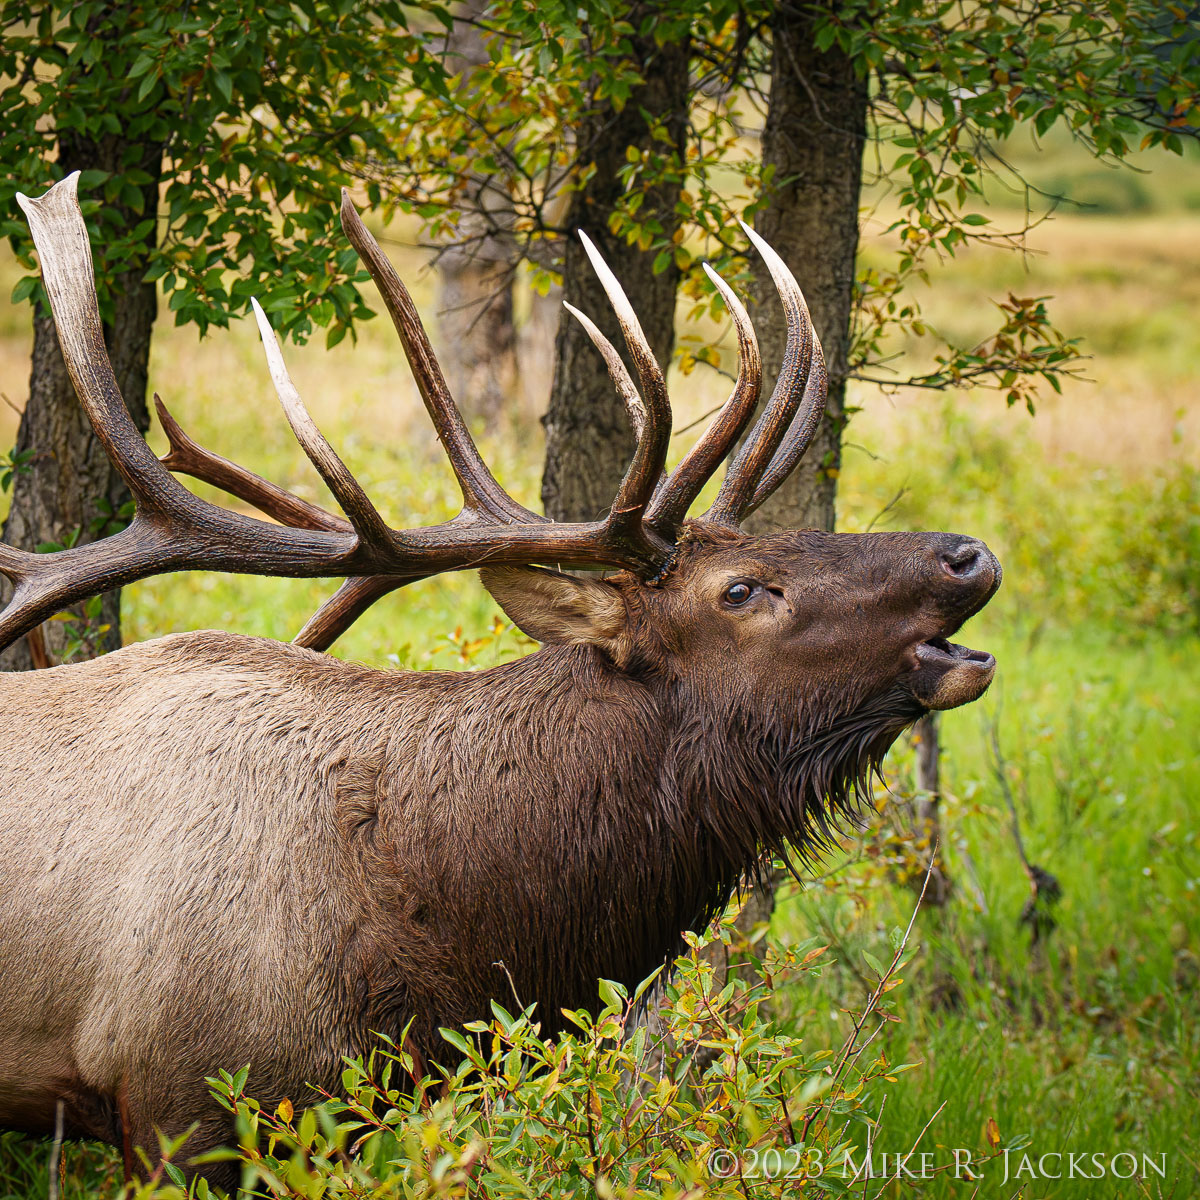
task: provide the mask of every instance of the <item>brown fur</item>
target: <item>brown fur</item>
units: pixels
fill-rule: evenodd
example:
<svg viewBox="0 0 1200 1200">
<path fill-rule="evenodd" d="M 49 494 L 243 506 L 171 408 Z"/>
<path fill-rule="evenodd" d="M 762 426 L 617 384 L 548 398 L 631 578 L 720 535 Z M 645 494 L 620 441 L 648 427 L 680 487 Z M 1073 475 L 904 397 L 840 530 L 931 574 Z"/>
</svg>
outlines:
<svg viewBox="0 0 1200 1200">
<path fill-rule="evenodd" d="M 305 1083 L 335 1086 L 343 1057 L 369 1051 L 376 1030 L 396 1037 L 411 1018 L 414 1048 L 437 1058 L 439 1027 L 486 1015 L 488 999 L 535 1001 L 546 1033 L 560 1028 L 559 1009 L 593 1006 L 600 975 L 636 984 L 673 952 L 684 929 L 700 929 L 764 847 L 815 848 L 891 742 L 962 669 L 922 666 L 913 646 L 954 629 L 996 590 L 1000 569 L 984 548 L 975 578 L 954 577 L 941 560 L 965 541 L 952 535 L 794 533 L 754 538 L 691 527 L 674 570 L 656 587 L 624 575 L 598 583 L 516 568 L 484 572 L 490 588 L 517 623 L 562 643 L 481 673 L 377 672 L 276 642 L 209 632 L 170 636 L 82 664 L 0 677 L 0 818 L 0 1124 L 46 1132 L 62 1098 L 72 1134 L 153 1147 L 155 1125 L 174 1135 L 199 1120 L 196 1151 L 228 1137 L 225 1115 L 208 1097 L 203 1077 L 250 1062 L 250 1091 L 266 1103 L 305 1098 Z M 731 580 L 760 584 L 752 602 L 734 610 L 722 600 Z M 981 692 L 991 670 L 954 687 Z"/>
</svg>

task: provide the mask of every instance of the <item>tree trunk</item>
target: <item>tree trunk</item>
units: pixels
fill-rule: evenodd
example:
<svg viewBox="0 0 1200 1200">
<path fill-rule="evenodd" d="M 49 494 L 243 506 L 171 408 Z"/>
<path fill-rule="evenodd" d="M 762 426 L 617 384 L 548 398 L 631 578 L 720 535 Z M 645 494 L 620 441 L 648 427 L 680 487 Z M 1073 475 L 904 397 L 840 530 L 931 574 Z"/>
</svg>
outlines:
<svg viewBox="0 0 1200 1200">
<path fill-rule="evenodd" d="M 936 828 L 940 790 L 939 729 L 936 712 L 930 711 L 914 725 L 912 735 L 916 756 L 916 787 L 922 794 L 917 813 L 918 824 L 923 825 L 931 821 Z"/>
<path fill-rule="evenodd" d="M 916 810 L 915 828 L 918 850 L 924 858 L 929 874 L 928 886 L 924 882 L 924 872 L 912 884 L 918 892 L 925 886 L 925 904 L 942 907 L 948 903 L 952 890 L 952 882 L 946 870 L 942 847 L 942 833 L 940 817 L 940 747 L 938 714 L 931 710 L 913 726 L 912 737 L 916 760 L 916 787 L 919 793 Z"/>
<path fill-rule="evenodd" d="M 536 414 L 539 418 L 546 412 L 554 378 L 554 348 L 562 310 L 562 285 L 554 284 L 545 296 L 530 288 L 528 293 L 529 307 L 528 315 L 518 330 L 517 358 L 518 362 L 518 409 L 521 414 Z"/>
<path fill-rule="evenodd" d="M 835 47 L 824 54 L 813 43 L 814 12 L 795 2 L 779 7 L 772 25 L 772 67 L 768 113 L 762 136 L 763 164 L 774 171 L 767 206 L 756 215 L 755 228 L 792 268 L 802 288 L 827 360 L 829 383 L 827 413 L 802 463 L 774 495 L 744 523 L 751 532 L 804 528 L 833 529 L 853 307 L 863 149 L 866 141 L 867 82 L 856 75 L 852 60 Z M 777 295 L 764 266 L 755 258 L 752 315 L 763 362 L 765 391 L 769 394 L 783 359 L 787 331 Z M 747 909 L 755 922 L 770 919 L 782 873 L 776 873 L 757 889 Z"/>
<path fill-rule="evenodd" d="M 682 42 L 658 46 L 651 37 L 633 37 L 631 54 L 643 78 L 620 113 L 605 105 L 590 112 L 579 129 L 579 164 L 596 166 L 584 188 L 573 195 L 566 223 L 572 234 L 566 244 L 563 276 L 565 298 L 589 316 L 623 354 L 625 348 L 610 306 L 574 231 L 582 228 L 595 243 L 622 284 L 664 371 L 673 350 L 675 298 L 680 273 L 673 262 L 657 276 L 652 270 L 656 250 L 643 251 L 611 236 L 606 222 L 623 192 L 619 174 L 628 147 L 665 149 L 654 140 L 643 110 L 666 123 L 674 149 L 682 162 L 688 107 L 688 46 Z M 546 514 L 557 520 L 589 520 L 602 516 L 610 507 L 633 452 L 633 437 L 625 407 L 608 376 L 599 355 L 578 322 L 563 310 L 556 340 L 556 364 L 548 411 L 544 419 L 547 446 L 542 496 Z M 683 185 L 675 182 L 660 186 L 648 195 L 638 216 L 657 220 L 670 240 L 680 224 L 675 209 Z M 636 26 L 644 9 L 629 19 Z"/>
<path fill-rule="evenodd" d="M 517 391 L 517 343 L 513 307 L 515 267 L 520 254 L 510 230 L 513 216 L 507 196 L 490 188 L 487 178 L 476 177 L 469 186 L 464 202 L 468 210 L 459 222 L 457 243 L 444 249 L 438 260 L 437 313 L 440 341 L 453 350 L 445 358 L 448 385 L 469 415 L 482 417 L 491 426 L 506 415 Z M 448 40 L 447 57 L 453 60 L 452 70 L 468 72 L 489 60 L 481 30 L 469 20 L 456 19 Z M 478 19 L 486 6 L 478 0 L 469 0 L 460 7 L 459 18 Z"/>
<path fill-rule="evenodd" d="M 757 532 L 777 528 L 833 528 L 851 331 L 863 152 L 866 137 L 867 81 L 856 74 L 852 60 L 835 47 L 823 53 L 814 46 L 815 13 L 809 6 L 794 3 L 781 6 L 774 19 L 771 89 L 762 150 L 764 165 L 775 170 L 767 206 L 756 216 L 756 229 L 792 268 L 804 292 L 828 364 L 829 384 L 827 414 L 806 456 L 793 475 L 746 525 Z M 785 338 L 784 318 L 765 268 L 756 261 L 753 318 L 762 354 L 765 380 L 771 385 L 782 361 Z"/>
<path fill-rule="evenodd" d="M 468 416 L 482 417 L 489 429 L 508 414 L 516 393 L 517 369 L 513 298 L 515 249 L 500 235 L 470 232 L 479 221 L 473 214 L 463 219 L 459 230 L 472 241 L 445 249 L 438 262 L 437 311 L 439 338 L 449 350 L 443 360 L 450 388 Z"/>
<path fill-rule="evenodd" d="M 14 479 L 12 505 L 1 536 L 7 544 L 32 550 L 46 544 L 86 543 L 116 531 L 124 522 L 118 515 L 129 500 L 128 491 L 96 439 L 65 370 L 52 318 L 39 312 L 35 317 L 29 396 L 18 430 L 16 452 L 31 451 L 33 457 Z M 151 231 L 141 253 L 115 281 L 110 318 L 104 325 L 105 341 L 122 394 L 139 429 L 148 428 L 146 393 L 151 332 L 156 313 L 155 284 L 142 281 L 155 236 Z M 51 661 L 60 661 L 66 652 L 88 657 L 120 646 L 119 591 L 103 596 L 98 614 L 86 620 L 79 609 L 73 622 L 48 622 L 41 631 Z M 127 168 L 129 143 L 115 135 L 97 143 L 61 138 L 59 159 L 65 170 L 98 169 L 115 172 Z M 142 189 L 145 214 L 157 211 L 161 146 L 146 146 L 138 164 L 155 179 Z M 22 639 L 0 655 L 0 669 L 21 670 L 35 666 L 29 642 Z M 143 217 L 117 204 L 114 208 L 131 224 Z"/>
</svg>

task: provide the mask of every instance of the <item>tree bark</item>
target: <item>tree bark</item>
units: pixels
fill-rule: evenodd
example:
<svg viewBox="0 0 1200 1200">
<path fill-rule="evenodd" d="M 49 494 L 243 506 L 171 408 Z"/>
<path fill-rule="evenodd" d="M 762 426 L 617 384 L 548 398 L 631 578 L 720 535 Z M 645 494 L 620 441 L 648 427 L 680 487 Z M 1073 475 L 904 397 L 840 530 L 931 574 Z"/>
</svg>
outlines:
<svg viewBox="0 0 1200 1200">
<path fill-rule="evenodd" d="M 453 351 L 445 357 L 449 388 L 470 415 L 482 417 L 490 427 L 503 418 L 517 391 L 517 338 L 514 320 L 514 276 L 520 252 L 509 230 L 514 216 L 506 196 L 493 190 L 486 178 L 475 177 L 463 202 L 468 210 L 460 220 L 457 242 L 443 250 L 438 261 L 437 312 L 440 340 Z M 480 28 L 469 20 L 456 19 L 448 40 L 447 57 L 458 60 L 453 69 L 469 72 L 488 61 L 488 52 Z M 479 19 L 485 7 L 479 0 L 467 0 L 458 11 L 459 18 Z"/>
<path fill-rule="evenodd" d="M 821 53 L 814 44 L 815 14 L 811 6 L 793 2 L 779 7 L 772 25 L 773 51 L 769 106 L 762 139 L 763 163 L 775 172 L 767 206 L 756 216 L 756 229 L 791 266 L 803 290 L 827 360 L 829 381 L 827 413 L 804 461 L 768 502 L 746 523 L 754 532 L 780 528 L 833 528 L 853 309 L 863 151 L 866 138 L 868 83 L 856 74 L 852 60 L 836 47 Z M 765 268 L 756 262 L 753 317 L 763 359 L 765 381 L 773 381 L 783 360 L 785 321 Z"/>
<path fill-rule="evenodd" d="M 684 41 L 657 46 L 652 37 L 631 37 L 633 57 L 643 79 L 620 112 L 606 105 L 590 112 L 579 129 L 579 164 L 596 166 L 586 185 L 572 196 L 566 224 L 572 232 L 566 244 L 563 275 L 565 298 L 589 316 L 623 354 L 625 348 L 610 306 L 574 231 L 582 228 L 595 243 L 622 284 L 664 371 L 673 350 L 675 298 L 680 274 L 673 262 L 657 276 L 652 270 L 656 250 L 643 251 L 611 236 L 606 220 L 623 192 L 619 174 L 628 147 L 664 149 L 661 142 L 654 142 L 644 111 L 666 122 L 673 147 L 682 160 L 688 108 L 688 46 Z M 547 447 L 542 496 L 546 514 L 556 520 L 578 521 L 599 518 L 609 509 L 630 460 L 634 443 L 628 417 L 598 354 L 578 322 L 563 310 L 556 339 L 556 364 L 549 405 L 544 421 Z M 649 193 L 638 215 L 657 220 L 669 240 L 680 225 L 675 209 L 683 185 L 672 181 Z M 636 26 L 645 10 L 630 18 Z"/>
<path fill-rule="evenodd" d="M 866 142 L 867 82 L 856 75 L 852 60 L 835 47 L 823 53 L 814 44 L 815 11 L 807 4 L 781 4 L 772 23 L 772 66 L 768 111 L 762 137 L 762 163 L 773 170 L 773 187 L 755 221 L 756 229 L 791 267 L 802 288 L 827 360 L 829 383 L 827 412 L 803 461 L 785 483 L 743 526 L 751 532 L 804 528 L 833 529 L 853 309 L 863 151 Z M 783 360 L 787 330 L 778 297 L 764 266 L 755 258 L 751 310 L 763 363 L 764 391 L 769 393 Z M 755 892 L 743 915 L 757 923 L 771 918 L 782 872 L 775 872 Z"/>
<path fill-rule="evenodd" d="M 8 544 L 32 551 L 45 544 L 85 543 L 115 531 L 122 522 L 116 519 L 130 495 L 93 433 L 65 370 L 52 317 L 40 312 L 35 317 L 29 395 L 18 430 L 16 452 L 32 451 L 30 461 L 14 478 L 12 506 L 0 536 Z M 156 242 L 152 231 L 138 254 L 116 280 L 109 319 L 104 322 L 105 341 L 122 394 L 139 429 L 148 428 L 146 394 L 151 333 L 157 306 L 155 284 L 143 282 L 147 256 Z M 105 594 L 95 621 L 85 621 L 81 614 L 71 623 L 79 636 L 73 639 L 64 622 L 48 622 L 41 631 L 51 661 L 59 661 L 72 641 L 77 657 L 88 657 L 120 646 L 119 591 Z M 117 172 L 128 168 L 129 142 L 115 135 L 96 143 L 63 137 L 60 141 L 60 161 L 65 171 L 95 169 Z M 157 211 L 162 148 L 155 145 L 142 147 L 139 166 L 154 178 L 142 190 L 144 214 Z M 29 641 L 22 639 L 0 655 L 0 670 L 25 670 L 36 665 Z M 131 224 L 142 219 L 142 215 L 115 204 L 114 208 Z"/>
<path fill-rule="evenodd" d="M 936 712 L 930 711 L 913 726 L 912 735 L 916 761 L 916 787 L 919 793 L 915 817 L 917 845 L 926 862 L 929 873 L 928 886 L 924 885 L 924 873 L 912 883 L 918 893 L 925 886 L 925 904 L 940 907 L 947 905 L 952 893 L 952 882 L 946 870 L 942 846 L 942 832 L 940 815 L 940 753 L 939 720 Z"/>
</svg>

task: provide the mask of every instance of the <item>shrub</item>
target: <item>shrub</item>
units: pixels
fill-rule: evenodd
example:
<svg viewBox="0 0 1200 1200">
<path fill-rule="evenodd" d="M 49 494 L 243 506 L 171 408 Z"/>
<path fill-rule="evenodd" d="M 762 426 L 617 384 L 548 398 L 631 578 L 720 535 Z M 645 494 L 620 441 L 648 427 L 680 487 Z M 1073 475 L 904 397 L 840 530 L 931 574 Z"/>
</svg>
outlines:
<svg viewBox="0 0 1200 1200">
<path fill-rule="evenodd" d="M 897 973 L 911 957 L 904 932 L 896 930 L 891 964 L 875 964 L 876 988 L 839 1051 L 811 1051 L 800 1034 L 777 1027 L 771 1014 L 783 982 L 820 973 L 826 948 L 810 943 L 790 949 L 770 944 L 754 970 L 719 970 L 696 938 L 659 992 L 648 979 L 632 996 L 616 982 L 600 983 L 600 1014 L 567 1013 L 576 1031 L 543 1042 L 533 1009 L 514 1014 L 495 1003 L 491 1020 L 443 1033 L 457 1067 L 424 1072 L 402 1045 L 386 1040 L 367 1060 L 347 1060 L 340 1095 L 325 1095 L 317 1106 L 301 1111 L 288 1099 L 269 1112 L 249 1095 L 246 1070 L 211 1080 L 215 1097 L 237 1116 L 238 1145 L 205 1157 L 239 1162 L 243 1189 L 269 1197 L 602 1197 L 791 1196 L 803 1185 L 806 1193 L 840 1195 L 863 1186 L 864 1147 L 877 1136 L 881 1098 L 913 1064 L 893 1066 L 870 1042 L 891 1016 L 891 992 L 902 982 Z M 165 1200 L 186 1195 L 182 1171 L 168 1163 L 141 1195 Z M 727 955 L 738 931 L 726 920 L 717 937 Z M 203 1200 L 211 1190 L 198 1180 L 190 1192 Z"/>
</svg>

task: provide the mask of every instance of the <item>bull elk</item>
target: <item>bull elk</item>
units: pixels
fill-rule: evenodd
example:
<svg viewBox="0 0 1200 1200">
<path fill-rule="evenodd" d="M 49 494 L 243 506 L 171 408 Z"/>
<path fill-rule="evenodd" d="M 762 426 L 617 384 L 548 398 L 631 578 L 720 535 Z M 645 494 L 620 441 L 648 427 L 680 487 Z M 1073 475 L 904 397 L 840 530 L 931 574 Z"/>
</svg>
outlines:
<svg viewBox="0 0 1200 1200">
<path fill-rule="evenodd" d="M 823 415 L 826 377 L 821 352 L 799 288 L 780 258 L 748 227 L 787 312 L 788 346 L 778 381 L 756 422 L 762 371 L 751 321 L 732 290 L 710 270 L 737 329 L 741 367 L 731 395 L 692 450 L 667 474 L 671 411 L 663 373 L 619 284 L 589 243 L 586 249 L 616 311 L 641 388 L 595 325 L 573 309 L 602 355 L 635 425 L 636 451 L 607 514 L 596 521 L 557 524 L 517 504 L 494 479 L 466 430 L 408 292 L 344 195 L 342 225 L 381 292 L 464 497 L 460 515 L 443 525 L 391 529 L 302 406 L 263 311 L 254 306 L 271 377 L 295 436 L 346 514 L 329 514 L 193 442 L 157 400 L 172 449 L 159 461 L 130 421 L 104 348 L 86 231 L 70 176 L 39 199 L 19 198 L 33 232 L 65 362 L 97 436 L 137 500 L 132 524 L 100 542 L 39 555 L 0 545 L 11 596 L 0 615 L 1 646 L 78 600 L 159 572 L 197 569 L 346 580 L 290 645 L 215 631 L 169 636 L 75 665 L 0 676 L 0 1126 L 46 1133 L 62 1104 L 68 1133 L 132 1148 L 199 1123 L 190 1147 L 205 1150 L 229 1134 L 203 1078 L 249 1062 L 256 1094 L 267 1103 L 336 1083 L 343 1056 L 367 1052 L 378 1030 L 437 1058 L 440 1028 L 485 1016 L 490 997 L 536 1001 L 545 1035 L 561 1029 L 560 1010 L 594 1007 L 599 976 L 634 985 L 670 957 L 684 930 L 701 930 L 763 853 L 820 844 L 900 732 L 926 711 L 974 701 L 991 682 L 995 659 L 946 640 L 996 592 L 1001 566 L 981 541 L 949 533 L 741 533 L 739 526 L 793 471 Z M 374 671 L 320 653 L 383 593 L 440 572 L 472 568 L 514 624 L 543 645 L 535 654 L 475 673 Z M 261 521 L 197 499 L 171 472 L 211 482 L 274 519 Z M 733 455 L 714 504 L 697 520 L 686 516 L 706 480 Z M 608 578 L 561 573 L 560 567 L 618 569 Z"/>
</svg>

